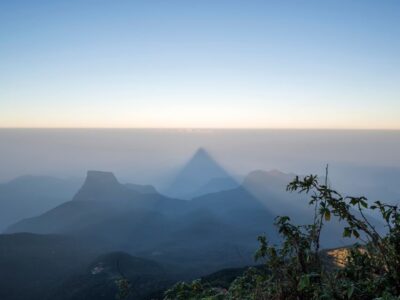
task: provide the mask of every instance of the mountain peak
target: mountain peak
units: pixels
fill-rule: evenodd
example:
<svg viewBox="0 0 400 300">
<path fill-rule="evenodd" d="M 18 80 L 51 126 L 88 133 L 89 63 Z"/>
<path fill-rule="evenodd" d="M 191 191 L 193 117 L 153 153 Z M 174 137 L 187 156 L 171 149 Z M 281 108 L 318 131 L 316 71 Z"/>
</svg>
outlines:
<svg viewBox="0 0 400 300">
<path fill-rule="evenodd" d="M 95 184 L 97 185 L 102 184 L 107 184 L 105 185 L 114 184 L 119 184 L 119 183 L 115 176 L 112 172 L 89 170 L 87 173 L 86 179 L 84 184 L 90 184 L 88 185 Z"/>
<path fill-rule="evenodd" d="M 74 196 L 74 200 L 81 200 L 79 199 L 88 200 L 90 199 L 95 200 L 105 200 L 113 197 L 117 198 L 116 196 L 120 197 L 125 193 L 127 188 L 119 183 L 117 179 L 113 173 L 109 172 L 89 170 L 87 173 L 87 176 L 83 185 L 76 195 Z"/>
<path fill-rule="evenodd" d="M 277 185 L 286 187 L 287 184 L 294 178 L 295 174 L 287 174 L 275 169 L 270 171 L 256 170 L 249 173 L 245 178 L 243 184 L 244 187 L 257 186 L 261 187 L 266 188 L 271 185 Z"/>
</svg>

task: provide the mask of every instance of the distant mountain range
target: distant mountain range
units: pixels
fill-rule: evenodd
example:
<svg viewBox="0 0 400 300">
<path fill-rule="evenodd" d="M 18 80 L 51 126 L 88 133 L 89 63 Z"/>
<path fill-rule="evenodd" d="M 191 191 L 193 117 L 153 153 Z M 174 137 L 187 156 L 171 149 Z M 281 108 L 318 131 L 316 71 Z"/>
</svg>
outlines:
<svg viewBox="0 0 400 300">
<path fill-rule="evenodd" d="M 35 300 L 44 299 L 55 299 L 50 297 L 52 291 L 65 280 L 77 273 L 83 272 L 84 268 L 96 257 L 101 254 L 102 250 L 91 246 L 83 241 L 70 237 L 55 235 L 38 235 L 27 233 L 19 233 L 10 235 L 4 234 L 0 236 L 0 299 L 13 300 L 20 300 L 31 299 Z"/>
<path fill-rule="evenodd" d="M 15 300 L 46 300 L 57 299 L 61 300 L 108 299 L 114 299 L 118 291 L 115 281 L 122 278 L 130 280 L 134 285 L 133 299 L 147 299 L 155 295 L 162 295 L 162 291 L 178 280 L 186 277 L 179 273 L 179 269 L 171 272 L 168 265 L 163 265 L 157 262 L 137 257 L 121 252 L 112 252 L 101 254 L 104 250 L 77 239 L 59 235 L 40 235 L 25 233 L 8 235 L 0 235 L 0 247 L 1 251 L 0 260 L 1 271 L 0 276 L 0 299 Z"/>
<path fill-rule="evenodd" d="M 71 201 L 62 204 L 39 216 L 23 220 L 9 227 L 6 233 L 27 232 L 42 234 L 66 234 L 107 246 L 111 250 L 122 250 L 148 257 L 156 257 L 164 261 L 182 263 L 184 259 L 188 261 L 197 259 L 201 264 L 205 263 L 205 270 L 213 269 L 219 265 L 240 264 L 245 256 L 247 264 L 256 246 L 256 236 L 268 230 L 273 235 L 272 221 L 274 216 L 257 200 L 249 193 L 241 187 L 230 190 L 209 194 L 190 201 L 169 198 L 156 193 L 142 193 L 118 182 L 114 175 L 108 172 L 89 171 L 85 182 Z M 217 255 L 214 259 L 210 259 L 212 253 L 224 252 L 228 244 L 244 252 L 243 257 L 235 250 L 222 258 Z"/>
<path fill-rule="evenodd" d="M 170 197 L 160 194 L 152 185 L 121 184 L 112 172 L 88 171 L 83 184 L 69 200 L 55 203 L 46 210 L 35 213 L 9 226 L 0 238 L 0 263 L 1 269 L 11 273 L 10 277 L 0 275 L 0 299 L 26 299 L 26 295 L 34 295 L 29 299 L 109 299 L 116 291 L 115 281 L 120 275 L 121 271 L 137 285 L 140 292 L 131 299 L 150 299 L 152 290 L 156 293 L 178 279 L 198 277 L 220 269 L 252 265 L 254 253 L 258 246 L 257 235 L 267 235 L 270 243 L 279 243 L 279 237 L 273 225 L 276 215 L 290 215 L 298 224 L 311 223 L 311 214 L 306 197 L 286 192 L 286 185 L 296 176 L 275 170 L 267 172 L 259 170 L 249 173 L 240 185 L 203 149 L 199 149 L 168 188 Z M 332 221 L 327 239 L 322 241 L 324 247 L 341 246 L 341 225 Z M 57 194 L 57 188 L 61 189 L 63 195 L 67 195 L 72 185 L 62 191 L 63 183 L 58 186 L 47 178 L 41 187 L 46 191 L 49 198 Z M 33 281 L 27 288 L 28 294 L 17 289 L 24 284 L 23 276 Z M 26 192 L 24 202 L 15 196 L 9 197 L 18 203 L 36 203 L 25 200 L 30 198 Z M 20 184 L 20 192 L 29 184 Z M 41 274 L 35 279 L 35 272 Z M 35 191 L 41 190 L 35 185 Z M 41 197 L 34 200 L 40 202 Z"/>
<path fill-rule="evenodd" d="M 20 220 L 29 217 L 41 214 L 54 207 L 71 199 L 76 192 L 78 188 L 82 185 L 82 181 L 78 179 L 62 179 L 45 176 L 22 176 L 8 182 L 0 184 L 0 231 L 4 230 L 7 226 Z"/>
<path fill-rule="evenodd" d="M 70 277 L 53 290 L 49 299 L 66 300 L 72 299 L 76 300 L 97 299 L 116 299 L 119 292 L 115 280 L 126 279 L 131 283 L 131 291 L 129 299 L 155 299 L 152 297 L 158 297 L 162 298 L 164 290 L 172 285 L 178 278 L 169 269 L 170 266 L 163 265 L 157 262 L 133 256 L 123 252 L 110 252 L 96 258 L 82 271 Z"/>
</svg>

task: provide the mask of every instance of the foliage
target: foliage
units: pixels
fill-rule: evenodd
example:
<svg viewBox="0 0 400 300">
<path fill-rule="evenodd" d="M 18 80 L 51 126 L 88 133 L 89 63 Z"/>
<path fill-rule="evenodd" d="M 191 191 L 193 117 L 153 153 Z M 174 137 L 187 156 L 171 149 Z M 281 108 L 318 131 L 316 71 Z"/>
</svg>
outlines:
<svg viewBox="0 0 400 300">
<path fill-rule="evenodd" d="M 292 299 L 400 299 L 400 211 L 398 207 L 377 201 L 370 205 L 365 197 L 346 197 L 331 189 L 328 183 L 328 167 L 322 184 L 316 175 L 310 175 L 303 178 L 296 177 L 287 187 L 288 191 L 310 194 L 309 204 L 314 210 L 313 223 L 308 225 L 294 225 L 288 216 L 277 217 L 275 223 L 283 240 L 281 246 L 270 245 L 265 235 L 258 237 L 260 246 L 255 256 L 256 261 L 262 260 L 266 267 L 262 269 L 251 268 L 234 280 L 227 290 L 221 291 L 198 280 L 191 283 L 178 283 L 164 294 L 166 299 Z M 331 221 L 334 217 L 344 224 L 343 237 L 356 239 L 357 243 L 349 249 L 345 265 L 341 268 L 329 269 L 323 261 L 320 248 L 320 237 L 325 223 Z M 377 211 L 386 227 L 385 234 L 379 233 L 368 216 L 368 212 Z"/>
<path fill-rule="evenodd" d="M 127 299 L 129 296 L 131 289 L 131 284 L 129 280 L 123 277 L 116 280 L 115 283 L 117 287 L 118 292 L 116 296 L 116 299 L 120 300 Z"/>
<path fill-rule="evenodd" d="M 191 283 L 180 282 L 175 285 L 172 289 L 168 290 L 165 294 L 166 299 L 175 299 L 179 300 L 194 299 L 207 299 L 211 300 L 211 299 L 215 300 L 224 299 L 225 290 L 223 289 L 214 288 L 202 283 L 201 280 L 196 280 Z"/>
</svg>

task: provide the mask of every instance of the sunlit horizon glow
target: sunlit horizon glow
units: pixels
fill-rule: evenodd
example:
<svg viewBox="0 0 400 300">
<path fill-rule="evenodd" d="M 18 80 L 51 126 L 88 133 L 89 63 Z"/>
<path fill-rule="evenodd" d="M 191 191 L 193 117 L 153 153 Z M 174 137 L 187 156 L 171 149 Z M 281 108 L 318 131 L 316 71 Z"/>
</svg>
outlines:
<svg viewBox="0 0 400 300">
<path fill-rule="evenodd" d="M 169 1 L 3 1 L 0 6 L 0 128 L 190 128 L 351 129 L 400 129 L 400 3 L 396 1 L 284 1 Z"/>
</svg>

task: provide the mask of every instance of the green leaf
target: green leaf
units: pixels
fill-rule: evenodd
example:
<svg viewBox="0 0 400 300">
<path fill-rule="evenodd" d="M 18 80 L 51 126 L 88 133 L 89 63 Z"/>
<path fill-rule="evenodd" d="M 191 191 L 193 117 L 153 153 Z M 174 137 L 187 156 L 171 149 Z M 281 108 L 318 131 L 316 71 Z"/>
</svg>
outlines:
<svg viewBox="0 0 400 300">
<path fill-rule="evenodd" d="M 348 287 L 347 290 L 347 295 L 348 299 L 351 299 L 352 296 L 354 291 L 354 285 L 352 285 Z"/>
<path fill-rule="evenodd" d="M 351 197 L 350 202 L 352 205 L 355 205 L 360 201 L 356 198 L 352 198 Z"/>
<path fill-rule="evenodd" d="M 300 279 L 298 286 L 298 290 L 300 291 L 305 289 L 305 288 L 309 287 L 310 283 L 310 280 L 308 275 L 303 275 Z"/>
<path fill-rule="evenodd" d="M 329 210 L 326 210 L 324 216 L 326 221 L 330 221 L 331 217 L 331 214 Z"/>
<path fill-rule="evenodd" d="M 351 231 L 349 227 L 345 227 L 343 233 L 343 237 L 351 237 Z"/>
</svg>

